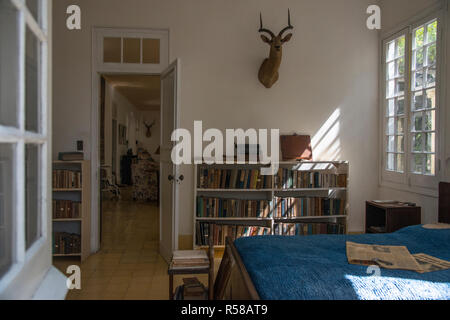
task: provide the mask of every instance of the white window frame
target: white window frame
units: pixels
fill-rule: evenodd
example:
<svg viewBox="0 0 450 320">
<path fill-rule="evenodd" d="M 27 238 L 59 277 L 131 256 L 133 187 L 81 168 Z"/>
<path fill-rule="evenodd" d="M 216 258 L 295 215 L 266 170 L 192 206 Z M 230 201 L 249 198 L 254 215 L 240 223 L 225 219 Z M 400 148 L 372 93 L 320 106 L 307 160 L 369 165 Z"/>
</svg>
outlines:
<svg viewBox="0 0 450 320">
<path fill-rule="evenodd" d="M 40 26 L 26 6 L 26 0 L 9 0 L 18 12 L 19 36 L 19 75 L 17 89 L 18 127 L 13 127 L 0 125 L 0 143 L 10 143 L 14 145 L 13 159 L 14 171 L 14 190 L 15 196 L 12 203 L 15 210 L 14 214 L 13 231 L 14 237 L 12 241 L 13 251 L 13 259 L 11 267 L 0 279 L 0 299 L 27 299 L 35 297 L 45 297 L 50 289 L 50 279 L 61 279 L 65 278 L 52 267 L 51 200 L 51 183 L 51 125 L 51 24 L 52 4 L 51 0 L 41 0 L 40 17 Z M 25 152 L 26 144 L 37 144 L 41 146 L 39 155 L 40 159 L 39 175 L 40 219 L 40 237 L 32 244 L 30 248 L 26 249 L 26 232 L 25 227 L 26 215 L 25 200 L 26 196 L 25 183 Z M 25 130 L 25 118 L 26 110 L 25 101 L 26 45 L 25 40 L 27 27 L 40 40 L 40 64 L 38 73 L 39 120 L 39 133 L 30 132 Z M 65 295 L 66 290 L 65 285 L 54 287 L 54 291 Z M 53 297 L 58 296 L 53 293 Z"/>
<path fill-rule="evenodd" d="M 379 174 L 380 186 L 434 197 L 438 197 L 438 182 L 443 178 L 443 171 L 441 166 L 445 145 L 444 141 L 445 135 L 445 95 L 446 81 L 445 77 L 446 65 L 445 57 L 447 29 L 446 8 L 445 2 L 442 2 L 437 5 L 426 10 L 420 15 L 415 16 L 393 30 L 381 34 L 380 49 L 380 97 L 380 157 Z M 436 74 L 436 101 L 437 106 L 436 113 L 436 154 L 435 165 L 436 171 L 434 176 L 429 176 L 411 173 L 411 148 L 412 136 L 410 132 L 411 126 L 411 75 L 412 33 L 414 29 L 432 20 L 436 19 L 438 23 Z M 386 82 L 386 69 L 385 58 L 386 44 L 402 35 L 406 35 L 405 48 L 405 115 L 406 119 L 405 126 L 405 169 L 403 173 L 390 171 L 386 170 L 386 163 L 387 159 L 386 154 Z"/>
</svg>

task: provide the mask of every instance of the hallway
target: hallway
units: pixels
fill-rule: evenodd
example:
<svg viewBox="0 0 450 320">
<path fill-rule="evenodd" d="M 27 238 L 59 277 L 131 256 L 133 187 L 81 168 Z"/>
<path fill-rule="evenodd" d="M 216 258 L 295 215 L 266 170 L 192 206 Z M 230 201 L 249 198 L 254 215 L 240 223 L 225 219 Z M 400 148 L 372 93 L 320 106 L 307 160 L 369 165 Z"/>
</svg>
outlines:
<svg viewBox="0 0 450 320">
<path fill-rule="evenodd" d="M 70 300 L 113 299 L 131 299 L 135 300 L 158 299 L 168 299 L 168 285 L 167 264 L 158 253 L 159 225 L 159 210 L 156 204 L 139 202 L 123 201 L 116 202 L 110 201 L 103 204 L 102 225 L 103 225 L 102 244 L 101 250 L 84 261 L 81 266 L 82 279 L 81 284 L 82 290 L 70 290 L 66 298 Z M 80 263 L 72 259 L 58 259 L 53 263 L 64 273 L 68 265 Z"/>
</svg>

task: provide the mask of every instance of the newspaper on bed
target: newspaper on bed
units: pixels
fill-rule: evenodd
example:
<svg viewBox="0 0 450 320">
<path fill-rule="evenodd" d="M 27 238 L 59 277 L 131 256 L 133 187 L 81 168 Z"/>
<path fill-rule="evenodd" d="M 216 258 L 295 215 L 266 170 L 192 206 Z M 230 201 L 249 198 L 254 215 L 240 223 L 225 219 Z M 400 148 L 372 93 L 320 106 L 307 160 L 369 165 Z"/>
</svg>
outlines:
<svg viewBox="0 0 450 320">
<path fill-rule="evenodd" d="M 399 269 L 417 271 L 422 271 L 421 266 L 411 254 L 405 246 L 392 246 L 378 245 L 360 244 L 347 241 L 346 244 L 347 259 L 350 264 L 369 265 L 377 265 L 380 267 L 390 269 Z"/>
<path fill-rule="evenodd" d="M 417 254 L 413 254 L 413 256 L 419 264 L 421 266 L 422 270 L 417 272 L 422 273 L 424 273 L 443 270 L 450 269 L 450 262 L 448 261 L 442 260 L 435 257 L 431 256 L 421 253 Z"/>
</svg>

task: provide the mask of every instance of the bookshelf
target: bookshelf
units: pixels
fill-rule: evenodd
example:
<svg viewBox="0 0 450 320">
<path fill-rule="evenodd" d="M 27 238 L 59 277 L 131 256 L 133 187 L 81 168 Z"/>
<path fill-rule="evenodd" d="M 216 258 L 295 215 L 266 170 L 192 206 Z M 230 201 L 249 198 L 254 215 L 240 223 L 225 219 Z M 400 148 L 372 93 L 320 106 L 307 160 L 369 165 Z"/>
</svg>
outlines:
<svg viewBox="0 0 450 320">
<path fill-rule="evenodd" d="M 269 234 L 274 235 L 299 235 L 331 233 L 346 233 L 347 229 L 348 195 L 348 183 L 349 163 L 345 161 L 304 161 L 300 162 L 280 162 L 278 174 L 264 177 L 259 174 L 262 165 L 249 163 L 241 164 L 201 164 L 195 165 L 194 174 L 194 224 L 193 241 L 195 249 L 207 247 L 208 223 L 215 223 L 214 239 L 215 247 L 222 248 L 225 236 L 237 237 L 244 236 Z"/>
<path fill-rule="evenodd" d="M 91 226 L 90 219 L 90 208 L 91 204 L 90 197 L 90 162 L 86 160 L 80 161 L 53 161 L 52 182 L 53 199 L 52 204 L 53 238 L 53 257 L 80 257 L 82 262 L 90 255 L 90 230 Z"/>
</svg>

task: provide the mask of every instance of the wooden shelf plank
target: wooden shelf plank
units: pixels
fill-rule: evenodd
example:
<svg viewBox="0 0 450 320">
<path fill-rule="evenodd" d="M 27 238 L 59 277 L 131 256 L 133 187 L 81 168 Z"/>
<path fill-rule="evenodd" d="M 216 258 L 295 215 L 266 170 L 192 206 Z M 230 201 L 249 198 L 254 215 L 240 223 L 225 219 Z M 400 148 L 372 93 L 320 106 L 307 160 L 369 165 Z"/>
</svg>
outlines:
<svg viewBox="0 0 450 320">
<path fill-rule="evenodd" d="M 53 254 L 54 257 L 64 257 L 67 256 L 65 257 L 73 256 L 71 257 L 77 256 L 81 256 L 81 253 L 75 253 L 73 254 Z"/>
<path fill-rule="evenodd" d="M 53 188 L 53 191 L 56 192 L 78 192 L 84 190 L 81 188 Z"/>
<path fill-rule="evenodd" d="M 59 219 L 52 219 L 52 221 L 59 222 L 75 221 L 82 221 L 82 219 L 80 218 L 63 218 Z"/>
</svg>

